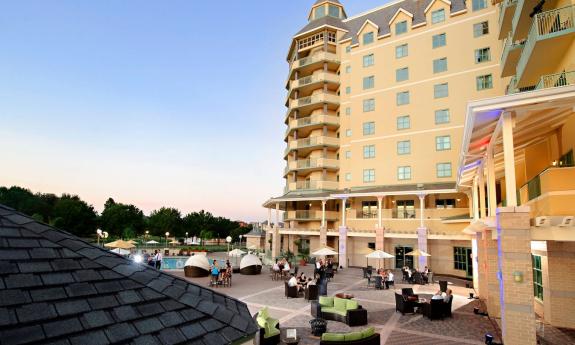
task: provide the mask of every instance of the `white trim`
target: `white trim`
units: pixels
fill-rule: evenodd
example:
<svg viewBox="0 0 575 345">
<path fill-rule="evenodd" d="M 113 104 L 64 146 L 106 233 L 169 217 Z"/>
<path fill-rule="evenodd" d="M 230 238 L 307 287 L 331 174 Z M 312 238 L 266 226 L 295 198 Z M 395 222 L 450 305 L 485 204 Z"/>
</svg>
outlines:
<svg viewBox="0 0 575 345">
<path fill-rule="evenodd" d="M 399 13 L 403 13 L 410 17 L 412 19 L 414 18 L 413 14 L 406 10 L 400 7 L 392 17 L 389 22 L 388 25 L 391 26 L 391 25 L 399 14 Z"/>
<path fill-rule="evenodd" d="M 364 22 L 364 23 L 360 28 L 357 33 L 357 37 L 361 33 L 367 24 L 371 24 L 372 25 L 378 30 L 379 30 L 379 26 L 375 24 L 375 23 L 368 19 Z"/>
<path fill-rule="evenodd" d="M 422 22 L 418 24 L 412 25 L 412 29 L 418 28 L 426 25 L 427 24 L 426 20 L 425 22 Z"/>
<path fill-rule="evenodd" d="M 411 136 L 420 134 L 436 132 L 452 130 L 459 129 L 465 127 L 462 125 L 455 126 L 445 127 L 440 128 L 436 128 L 423 130 L 407 132 L 403 132 L 396 134 L 368 138 L 362 139 L 351 140 L 349 145 L 357 143 L 361 143 L 378 140 L 381 140 L 406 136 Z M 340 147 L 344 147 L 344 145 L 340 145 Z"/>
<path fill-rule="evenodd" d="M 458 15 L 463 14 L 467 12 L 467 9 L 464 9 L 459 11 L 451 13 L 450 12 L 450 16 L 453 17 Z"/>
<path fill-rule="evenodd" d="M 449 6 L 451 6 L 451 1 L 447 0 L 432 0 L 429 4 L 424 10 L 424 14 L 427 14 L 428 10 L 438 1 L 440 1 L 444 3 Z"/>
<path fill-rule="evenodd" d="M 330 197 L 337 199 L 357 197 L 366 197 L 389 196 L 403 196 L 410 195 L 433 194 L 445 194 L 458 193 L 457 189 L 441 189 L 439 190 L 418 190 L 406 191 L 384 192 L 369 192 L 363 193 L 359 192 L 355 193 L 351 193 L 331 194 Z M 420 219 L 414 219 L 419 220 Z"/>
<path fill-rule="evenodd" d="M 308 34 L 325 27 L 334 29 L 338 31 L 348 32 L 349 31 L 342 28 L 335 27 L 331 25 L 325 24 L 322 25 L 317 27 L 302 33 L 296 35 L 292 37 L 292 40 L 299 38 L 301 36 Z"/>
</svg>

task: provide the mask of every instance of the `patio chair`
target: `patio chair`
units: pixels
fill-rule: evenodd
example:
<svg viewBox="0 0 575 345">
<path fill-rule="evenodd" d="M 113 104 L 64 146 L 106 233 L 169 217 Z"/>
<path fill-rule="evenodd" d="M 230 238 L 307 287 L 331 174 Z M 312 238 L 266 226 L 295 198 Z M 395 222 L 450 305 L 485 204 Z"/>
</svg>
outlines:
<svg viewBox="0 0 575 345">
<path fill-rule="evenodd" d="M 442 306 L 443 310 L 442 311 L 442 315 L 445 317 L 452 317 L 452 307 L 453 295 L 451 295 L 449 300 L 448 302 L 444 302 Z"/>
<path fill-rule="evenodd" d="M 422 274 L 419 272 L 415 272 L 412 277 L 415 284 L 424 285 L 424 280 Z"/>
<path fill-rule="evenodd" d="M 448 282 L 443 280 L 441 280 L 439 281 L 440 291 L 444 293 L 447 291 Z"/>
<path fill-rule="evenodd" d="M 405 296 L 395 293 L 396 311 L 397 312 L 401 312 L 403 316 L 406 313 L 414 313 L 414 304 L 406 300 Z"/>
<path fill-rule="evenodd" d="M 284 282 L 285 290 L 285 297 L 288 298 L 298 298 L 299 296 L 299 294 L 297 286 L 290 287 L 288 283 L 289 282 Z"/>
<path fill-rule="evenodd" d="M 305 293 L 304 295 L 306 300 L 316 300 L 318 299 L 319 291 L 319 287 L 316 285 L 308 285 L 306 289 L 305 288 Z"/>
<path fill-rule="evenodd" d="M 431 299 L 428 303 L 424 303 L 422 309 L 423 315 L 429 318 L 430 320 L 443 319 L 444 313 L 444 305 L 448 304 L 446 303 L 441 299 Z"/>
<path fill-rule="evenodd" d="M 380 275 L 376 275 L 374 278 L 374 285 L 375 289 L 383 289 L 383 280 L 381 276 Z"/>
<path fill-rule="evenodd" d="M 407 272 L 402 270 L 403 277 L 402 278 L 402 282 L 409 282 L 409 274 Z"/>
</svg>

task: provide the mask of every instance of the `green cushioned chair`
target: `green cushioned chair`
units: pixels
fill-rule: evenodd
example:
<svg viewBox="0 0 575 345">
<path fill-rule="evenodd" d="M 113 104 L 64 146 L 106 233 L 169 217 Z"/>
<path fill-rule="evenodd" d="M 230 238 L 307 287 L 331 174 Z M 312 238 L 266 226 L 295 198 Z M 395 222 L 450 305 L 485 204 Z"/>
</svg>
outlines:
<svg viewBox="0 0 575 345">
<path fill-rule="evenodd" d="M 370 327 L 361 331 L 350 332 L 348 333 L 324 333 L 321 338 L 320 345 L 380 345 L 380 334 L 375 332 L 374 327 Z"/>
<path fill-rule="evenodd" d="M 274 345 L 279 344 L 280 340 L 279 320 L 270 317 L 267 307 L 263 307 L 254 317 L 259 327 L 259 333 L 255 335 L 254 342 L 257 345 Z"/>
</svg>

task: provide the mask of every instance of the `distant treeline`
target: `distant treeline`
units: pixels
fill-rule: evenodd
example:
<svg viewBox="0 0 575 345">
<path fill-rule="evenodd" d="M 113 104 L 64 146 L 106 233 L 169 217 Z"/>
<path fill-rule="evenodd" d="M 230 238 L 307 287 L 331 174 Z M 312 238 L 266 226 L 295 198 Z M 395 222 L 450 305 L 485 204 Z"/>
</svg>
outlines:
<svg viewBox="0 0 575 345">
<path fill-rule="evenodd" d="M 203 239 L 224 238 L 230 235 L 236 242 L 239 235 L 247 233 L 251 230 L 251 226 L 243 227 L 238 222 L 222 217 L 217 217 L 203 210 L 190 213 L 182 217 L 181 212 L 175 208 L 163 207 L 152 212 L 148 217 L 135 205 L 119 203 L 110 198 L 105 202 L 103 213 L 98 214 L 93 207 L 75 195 L 63 194 L 59 196 L 54 194 L 32 193 L 29 189 L 14 186 L 9 188 L 0 186 L 0 203 L 30 216 L 37 220 L 67 231 L 81 237 L 94 237 L 98 228 L 108 232 L 111 237 L 132 238 L 143 235 L 147 230 L 151 236 L 164 236 L 165 232 L 170 232 L 170 237 L 184 237 L 187 231 L 189 237 L 197 236 Z"/>
</svg>

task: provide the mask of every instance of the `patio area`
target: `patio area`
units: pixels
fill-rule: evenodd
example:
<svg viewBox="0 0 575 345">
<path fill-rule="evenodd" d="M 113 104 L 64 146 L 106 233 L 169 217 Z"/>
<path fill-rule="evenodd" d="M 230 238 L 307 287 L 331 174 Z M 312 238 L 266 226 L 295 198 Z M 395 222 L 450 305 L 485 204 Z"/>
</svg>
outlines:
<svg viewBox="0 0 575 345">
<path fill-rule="evenodd" d="M 343 323 L 334 321 L 328 321 L 327 332 L 346 332 L 363 329 L 372 326 L 381 334 L 381 344 L 397 345 L 404 344 L 432 344 L 438 342 L 445 344 L 484 344 L 484 335 L 489 332 L 495 336 L 495 341 L 499 342 L 499 331 L 496 324 L 487 317 L 474 314 L 473 309 L 479 301 L 468 299 L 471 289 L 466 288 L 463 280 L 446 278 L 453 283 L 448 286 L 453 290 L 453 318 L 431 321 L 420 314 L 402 314 L 395 311 L 395 300 L 394 291 L 406 287 L 412 287 L 415 293 L 428 298 L 439 290 L 439 284 L 418 285 L 402 284 L 400 278 L 396 278 L 396 286 L 388 290 L 378 290 L 367 286 L 367 280 L 362 278 L 362 270 L 355 268 L 340 270 L 328 285 L 328 296 L 341 292 L 352 294 L 368 313 L 368 326 L 350 327 Z M 310 302 L 303 298 L 293 298 L 287 299 L 284 295 L 284 281 L 273 281 L 268 274 L 268 268 L 264 267 L 260 276 L 244 276 L 237 274 L 233 276 L 232 287 L 216 288 L 220 292 L 235 297 L 247 303 L 251 313 L 254 314 L 267 305 L 271 317 L 279 319 L 281 329 L 295 328 L 300 339 L 299 344 L 319 344 L 319 337 L 312 337 L 309 322 L 312 318 L 310 311 Z M 186 278 L 191 281 L 207 286 L 209 278 Z M 313 271 L 312 266 L 300 267 L 310 277 Z M 174 273 L 183 276 L 183 272 Z"/>
</svg>

